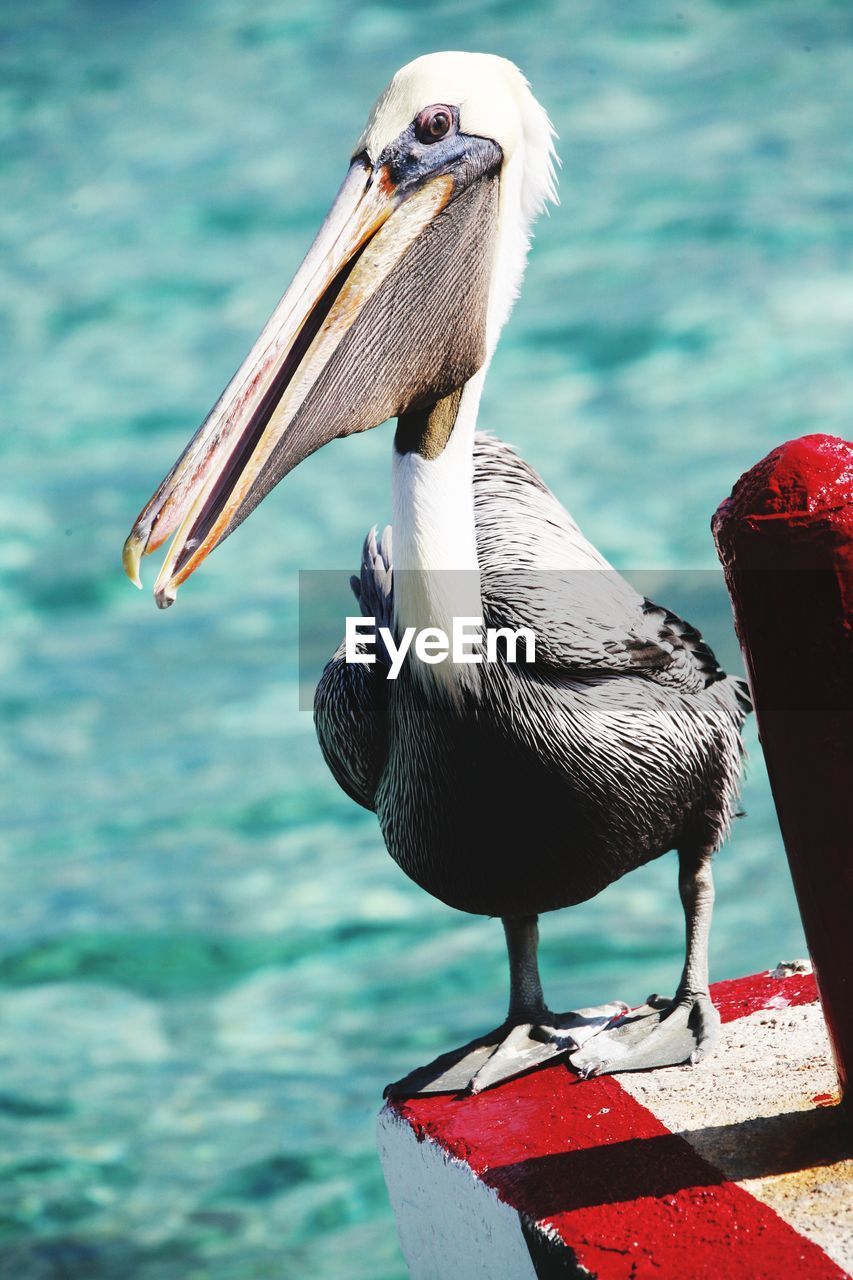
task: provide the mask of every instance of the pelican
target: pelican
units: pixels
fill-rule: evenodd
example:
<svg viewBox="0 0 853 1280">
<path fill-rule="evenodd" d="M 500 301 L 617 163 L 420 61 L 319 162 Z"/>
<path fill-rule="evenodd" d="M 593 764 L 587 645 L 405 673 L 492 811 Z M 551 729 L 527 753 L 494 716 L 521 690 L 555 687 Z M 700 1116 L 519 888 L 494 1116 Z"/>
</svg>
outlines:
<svg viewBox="0 0 853 1280">
<path fill-rule="evenodd" d="M 521 283 L 534 218 L 555 195 L 555 134 L 518 68 L 496 55 L 452 52 L 422 56 L 396 73 L 372 110 L 336 199 L 301 267 L 242 366 L 137 520 L 124 547 L 124 568 L 138 586 L 140 559 L 173 538 L 153 591 L 160 608 L 286 474 L 326 442 L 397 419 L 392 458 L 393 560 L 390 531 L 368 534 L 354 588 L 361 614 L 384 627 L 389 642 L 362 640 L 349 656 L 343 644 L 326 667 L 316 692 L 315 723 L 324 756 L 337 782 L 355 801 L 376 813 L 391 858 L 425 890 L 460 911 L 502 918 L 511 973 L 508 1014 L 502 1025 L 388 1087 L 401 1091 L 476 1091 L 562 1053 L 582 1075 L 694 1062 L 714 1046 L 719 1024 L 708 991 L 707 948 L 713 897 L 711 861 L 733 817 L 742 756 L 741 729 L 750 704 L 743 683 L 725 674 L 695 628 L 639 595 L 588 541 L 538 475 L 508 445 L 475 430 L 485 374 Z M 674 999 L 654 998 L 633 1013 L 617 1001 L 557 1015 L 545 1004 L 537 962 L 539 915 L 592 898 L 619 877 L 673 849 L 678 853 L 680 895 L 686 922 L 686 957 Z M 502 635 L 490 662 L 469 643 L 463 657 L 410 650 L 393 680 L 388 646 L 408 631 L 449 630 L 457 618 L 468 619 L 470 636 Z M 526 627 L 535 636 L 535 656 L 513 662 L 508 636 Z"/>
</svg>

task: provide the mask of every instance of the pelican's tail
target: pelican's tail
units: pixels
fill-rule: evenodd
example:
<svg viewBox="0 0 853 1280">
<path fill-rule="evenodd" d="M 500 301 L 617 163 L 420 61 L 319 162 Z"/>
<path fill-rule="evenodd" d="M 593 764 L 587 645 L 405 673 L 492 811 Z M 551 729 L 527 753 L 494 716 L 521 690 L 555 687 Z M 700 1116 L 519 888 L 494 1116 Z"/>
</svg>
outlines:
<svg viewBox="0 0 853 1280">
<path fill-rule="evenodd" d="M 358 602 L 363 616 L 375 619 L 377 628 L 383 626 L 391 628 L 393 621 L 393 578 L 392 555 L 392 527 L 387 525 L 378 538 L 375 525 L 367 534 L 363 546 L 360 573 L 350 578 L 350 585 Z"/>
</svg>

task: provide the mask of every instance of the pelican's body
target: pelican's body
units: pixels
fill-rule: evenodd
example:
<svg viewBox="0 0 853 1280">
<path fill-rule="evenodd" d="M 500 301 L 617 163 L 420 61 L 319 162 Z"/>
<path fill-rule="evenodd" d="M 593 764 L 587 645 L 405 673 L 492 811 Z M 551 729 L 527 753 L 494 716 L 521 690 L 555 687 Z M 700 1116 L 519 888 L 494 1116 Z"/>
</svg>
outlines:
<svg viewBox="0 0 853 1280">
<path fill-rule="evenodd" d="M 319 681 L 314 714 L 323 752 L 337 780 L 355 800 L 377 813 L 389 853 L 412 879 L 453 908 L 490 916 L 531 916 L 584 901 L 627 872 L 674 848 L 696 853 L 717 848 L 730 822 L 740 763 L 740 729 L 747 705 L 740 682 L 725 677 L 693 629 L 643 600 L 590 545 L 536 474 L 504 443 L 480 434 L 475 441 L 472 491 L 483 618 L 486 627 L 532 627 L 536 636 L 536 663 L 485 662 L 461 669 L 458 689 L 409 664 L 391 681 L 386 662 L 360 666 L 345 661 L 343 644 Z M 379 545 L 368 535 L 359 592 L 366 614 L 392 620 L 394 615 L 388 530 Z"/>
<path fill-rule="evenodd" d="M 376 811 L 389 852 L 410 877 L 454 908 L 503 917 L 510 960 L 510 1008 L 503 1027 L 404 1081 L 403 1088 L 479 1088 L 568 1047 L 580 1071 L 631 1069 L 693 1059 L 712 1046 L 717 1025 L 707 986 L 707 939 L 712 897 L 710 858 L 729 824 L 739 769 L 740 729 L 748 703 L 741 685 L 723 674 L 695 630 L 640 598 L 592 547 L 538 477 L 506 446 L 476 433 L 484 377 L 523 276 L 533 218 L 554 195 L 553 131 L 517 67 L 489 55 L 450 53 L 425 56 L 399 71 L 378 101 L 354 151 L 346 179 L 300 270 L 243 365 L 136 522 L 125 547 L 125 568 L 138 585 L 139 559 L 175 535 L 154 590 L 161 608 L 173 603 L 178 588 L 288 471 L 329 440 L 397 419 L 392 468 L 394 564 L 388 539 L 368 538 L 357 591 L 362 611 L 387 627 L 388 637 L 472 619 L 477 627 L 531 628 L 536 638 L 535 661 L 434 662 L 409 654 L 396 681 L 383 661 L 367 666 L 338 652 L 321 678 L 315 714 L 323 751 L 338 781 L 355 800 Z M 681 897 L 687 920 L 687 956 L 676 999 L 611 1028 L 618 1005 L 557 1017 L 544 1004 L 537 966 L 537 914 L 589 898 L 621 875 L 673 848 L 679 849 Z"/>
</svg>

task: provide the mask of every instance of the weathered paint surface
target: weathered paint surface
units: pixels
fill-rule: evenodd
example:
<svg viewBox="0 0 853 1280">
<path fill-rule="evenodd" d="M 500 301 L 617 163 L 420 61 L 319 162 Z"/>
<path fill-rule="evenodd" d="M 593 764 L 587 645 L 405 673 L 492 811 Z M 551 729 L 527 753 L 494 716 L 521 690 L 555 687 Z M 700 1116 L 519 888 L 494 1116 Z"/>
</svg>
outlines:
<svg viewBox="0 0 853 1280">
<path fill-rule="evenodd" d="M 713 530 L 732 601 L 775 801 L 807 940 L 815 967 L 843 1092 L 846 1097 L 853 1074 L 853 933 L 849 925 L 853 900 L 849 790 L 853 769 L 853 443 L 823 435 L 810 435 L 778 447 L 742 477 L 714 517 Z"/>
<path fill-rule="evenodd" d="M 406 1126 L 419 1143 L 435 1144 L 475 1175 L 471 1194 L 479 1184 L 562 1244 L 569 1263 L 605 1280 L 625 1280 L 654 1275 L 672 1280 L 704 1277 L 761 1280 L 787 1275 L 828 1280 L 848 1274 L 826 1251 L 730 1176 L 705 1145 L 704 1153 L 689 1141 L 685 1125 L 671 1116 L 680 1133 L 671 1131 L 651 1082 L 656 1076 L 663 1094 L 666 1078 L 693 1082 L 695 1129 L 712 1128 L 717 1092 L 728 1068 L 724 1053 L 698 1067 L 581 1081 L 561 1062 L 471 1098 L 434 1096 L 393 1103 L 386 1110 L 386 1122 Z M 777 979 L 763 976 L 718 985 L 712 992 L 727 1024 L 789 1018 L 816 1001 L 814 982 L 808 974 Z M 823 1071 L 808 1086 L 823 1094 L 832 1085 L 823 1048 Z M 641 1101 L 629 1091 L 635 1081 L 653 1091 Z M 450 1260 L 436 1273 L 449 1280 L 459 1274 Z M 513 1275 L 497 1266 L 493 1255 L 491 1276 Z M 427 1198 L 418 1211 L 429 1214 L 432 1206 Z M 386 1166 L 386 1178 L 393 1184 L 395 1170 Z"/>
<path fill-rule="evenodd" d="M 814 1003 L 819 998 L 813 973 L 795 973 L 785 977 L 783 981 L 769 972 L 744 978 L 714 983 L 712 992 L 714 1003 L 724 1024 L 761 1010 L 779 1009 Z"/>
<path fill-rule="evenodd" d="M 718 1171 L 774 1210 L 799 1233 L 814 1242 L 847 1272 L 853 1268 L 853 1146 L 839 1111 L 837 1087 L 820 1004 L 784 1004 L 784 996 L 767 1007 L 725 1024 L 718 1054 L 691 1070 L 637 1073 L 619 1078 L 623 1087 Z"/>
</svg>

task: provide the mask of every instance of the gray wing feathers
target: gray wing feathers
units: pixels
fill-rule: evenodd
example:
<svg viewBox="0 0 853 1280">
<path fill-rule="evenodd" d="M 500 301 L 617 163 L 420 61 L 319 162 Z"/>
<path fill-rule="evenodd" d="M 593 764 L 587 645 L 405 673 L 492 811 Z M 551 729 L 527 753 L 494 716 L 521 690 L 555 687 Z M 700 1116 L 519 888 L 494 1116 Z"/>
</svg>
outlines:
<svg viewBox="0 0 853 1280">
<path fill-rule="evenodd" d="M 479 432 L 475 441 L 474 466 L 475 520 L 483 597 L 488 625 L 532 627 L 537 637 L 537 664 L 555 674 L 575 678 L 605 674 L 643 675 L 686 692 L 697 692 L 722 675 L 711 652 L 694 628 L 646 601 L 583 536 L 578 526 L 538 476 L 508 445 Z"/>
<path fill-rule="evenodd" d="M 354 594 L 360 606 L 363 616 L 376 618 L 377 626 L 391 626 L 393 611 L 392 529 L 387 525 L 378 539 L 375 525 L 367 535 L 363 544 L 361 568 L 359 576 L 352 575 L 350 582 Z"/>
<path fill-rule="evenodd" d="M 377 661 L 371 665 L 346 663 L 343 640 L 324 670 L 315 693 L 314 718 L 321 749 L 329 768 L 344 791 L 365 808 L 373 809 L 376 785 L 385 762 L 386 674 L 388 660 L 384 647 L 377 637 L 376 652 Z M 375 617 L 377 627 L 390 626 L 393 609 L 391 545 L 391 528 L 387 527 L 378 540 L 375 527 L 368 534 L 363 545 L 360 575 L 351 577 L 351 587 L 364 616 Z"/>
</svg>

